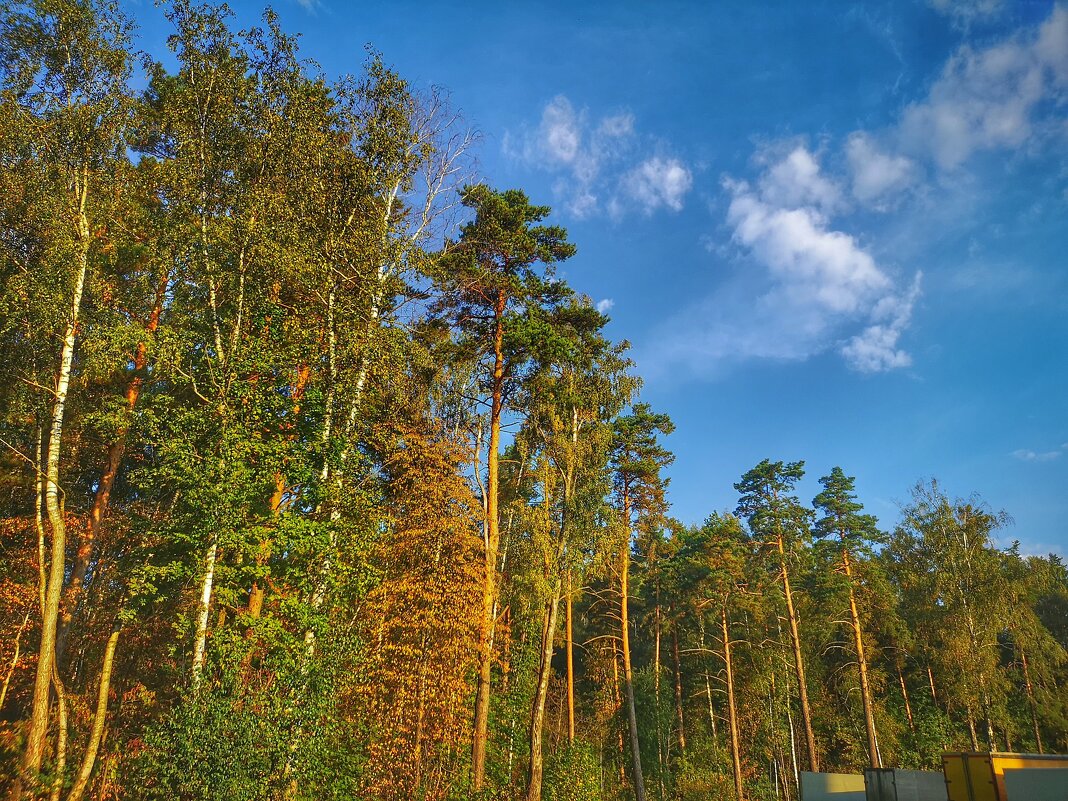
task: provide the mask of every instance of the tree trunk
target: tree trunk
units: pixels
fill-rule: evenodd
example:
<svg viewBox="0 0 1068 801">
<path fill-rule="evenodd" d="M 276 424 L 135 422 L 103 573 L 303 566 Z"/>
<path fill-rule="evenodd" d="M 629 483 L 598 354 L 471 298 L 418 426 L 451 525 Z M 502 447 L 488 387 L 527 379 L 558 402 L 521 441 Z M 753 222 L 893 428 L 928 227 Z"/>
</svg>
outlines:
<svg viewBox="0 0 1068 801">
<path fill-rule="evenodd" d="M 744 801 L 744 788 L 741 769 L 740 746 L 740 741 L 734 691 L 733 671 L 730 640 L 726 604 L 722 604 L 720 612 L 728 699 L 728 713 L 731 743 L 732 762 L 736 797 L 737 801 Z"/>
<path fill-rule="evenodd" d="M 53 767 L 54 776 L 50 794 L 49 801 L 59 801 L 65 777 L 68 733 L 68 713 L 67 700 L 65 688 L 60 678 L 57 666 L 53 662 L 53 684 L 57 697 L 58 725 L 55 763 Z"/>
<path fill-rule="evenodd" d="M 1040 732 L 1035 695 L 1030 677 L 1028 663 L 1025 651 L 1021 647 L 1021 657 L 1023 674 L 1025 682 L 1025 687 L 1029 703 L 1033 728 L 1038 755 L 1044 753 Z"/>
<path fill-rule="evenodd" d="M 617 643 L 613 638 L 612 643 L 613 693 L 614 711 L 617 718 L 622 718 L 622 700 L 620 694 L 619 665 L 619 656 Z M 625 752 L 624 739 L 622 731 L 622 719 L 616 728 L 619 759 L 620 783 L 621 788 L 626 785 Z"/>
<path fill-rule="evenodd" d="M 655 732 L 657 745 L 658 769 L 657 773 L 658 789 L 658 797 L 663 801 L 665 793 L 664 778 L 666 757 L 665 738 L 663 733 L 660 688 L 661 660 L 660 661 L 662 628 L 661 621 L 661 612 L 659 600 L 659 589 L 657 586 L 654 614 L 654 707 Z"/>
<path fill-rule="evenodd" d="M 45 503 L 52 535 L 50 569 L 44 594 L 45 599 L 30 722 L 22 766 L 25 773 L 33 775 L 40 771 L 47 731 L 59 608 L 65 571 L 66 535 L 64 503 L 60 496 L 60 459 L 66 403 L 69 389 L 81 302 L 88 268 L 89 225 L 84 213 L 84 193 L 81 200 L 83 209 L 78 219 L 78 239 L 77 268 L 72 302 L 61 348 L 47 454 Z"/>
<path fill-rule="evenodd" d="M 971 742 L 972 750 L 977 752 L 979 750 L 978 739 L 976 730 L 974 717 L 970 703 L 967 708 L 967 721 Z"/>
<path fill-rule="evenodd" d="M 843 548 L 842 556 L 844 569 L 848 584 L 851 621 L 858 661 L 863 709 L 868 746 L 870 766 L 881 769 L 881 762 L 876 740 L 876 733 L 872 700 L 868 674 L 868 667 L 864 649 L 862 629 L 857 606 L 851 566 L 847 549 Z M 909 715 L 911 724 L 911 713 Z"/>
<path fill-rule="evenodd" d="M 568 731 L 568 745 L 573 745 L 575 738 L 575 711 L 574 688 L 573 641 L 572 616 L 572 576 L 569 570 L 567 577 L 566 616 L 566 647 L 567 681 Z"/>
<path fill-rule="evenodd" d="M 66 650 L 70 626 L 74 613 L 81 601 L 86 576 L 93 557 L 94 546 L 100 537 L 102 522 L 108 508 L 112 491 L 125 454 L 128 427 L 124 424 L 107 450 L 107 465 L 98 482 L 87 528 L 80 538 L 69 584 L 64 594 L 56 643 L 56 662 L 62 665 Z M 137 345 L 133 360 L 133 369 L 124 394 L 128 413 L 132 413 L 136 406 L 143 383 L 142 373 L 147 363 L 148 342 L 143 338 Z M 171 276 L 166 272 L 156 288 L 152 310 L 145 324 L 145 333 L 150 336 L 157 330 Z"/>
<path fill-rule="evenodd" d="M 542 794 L 543 762 L 542 737 L 546 697 L 552 668 L 553 645 L 557 623 L 561 588 L 559 578 L 554 584 L 551 601 L 545 612 L 541 653 L 541 660 L 531 714 L 529 752 L 530 757 L 526 797 L 527 801 L 540 801 Z"/>
<path fill-rule="evenodd" d="M 629 596 L 630 534 L 630 517 L 629 498 L 624 493 L 625 540 L 622 547 L 620 571 L 621 639 L 624 679 L 627 704 L 627 711 L 632 757 L 633 781 L 636 801 L 646 801 L 646 796 L 641 763 L 641 758 L 636 713 L 630 648 L 628 606 Z"/>
<path fill-rule="evenodd" d="M 708 706 L 708 711 L 714 746 L 718 751 L 718 735 L 710 683 L 707 665 L 703 675 Z M 704 615 L 700 614 L 698 618 L 699 622 L 700 644 L 702 654 L 706 653 L 705 644 L 705 628 Z"/>
<path fill-rule="evenodd" d="M 11 679 L 17 667 L 21 651 L 21 637 L 29 622 L 30 618 L 31 612 L 27 611 L 22 622 L 19 627 L 14 638 L 12 659 L 6 672 L 4 680 L 0 689 L 0 714 L 2 712 L 10 684 Z"/>
<path fill-rule="evenodd" d="M 910 728 L 910 730 L 915 730 L 914 718 L 912 712 L 907 688 L 900 665 L 898 665 L 897 670 L 906 713 Z"/>
<path fill-rule="evenodd" d="M 678 622 L 676 618 L 672 628 L 672 639 L 675 685 L 675 701 L 677 725 L 677 736 L 680 753 L 685 754 L 686 746 L 685 726 L 683 708 L 683 697 L 681 667 L 677 628 Z"/>
<path fill-rule="evenodd" d="M 107 642 L 102 665 L 96 705 L 89 741 L 81 763 L 78 775 L 66 801 L 81 801 L 88 786 L 99 749 L 105 725 L 110 684 L 113 668 L 115 652 L 122 625 L 116 621 Z"/>
<path fill-rule="evenodd" d="M 504 377 L 503 348 L 503 320 L 506 298 L 502 290 L 497 297 L 489 441 L 487 472 L 485 561 L 482 626 L 480 637 L 480 662 L 473 736 L 472 757 L 473 790 L 478 791 L 484 785 L 493 659 L 497 593 L 496 582 L 496 566 L 500 535 L 498 502 L 499 488 L 499 451 Z"/>
<path fill-rule="evenodd" d="M 205 571 L 202 581 L 192 666 L 192 674 L 194 687 L 198 687 L 202 679 L 203 667 L 205 660 L 207 632 L 217 552 L 217 538 L 213 533 L 205 555 Z"/>
<path fill-rule="evenodd" d="M 799 685 L 799 694 L 810 767 L 813 772 L 819 772 L 819 760 L 816 747 L 801 648 L 798 619 L 793 600 L 783 539 L 780 533 L 777 542 L 780 558 L 781 576 L 787 608 L 796 677 Z"/>
</svg>

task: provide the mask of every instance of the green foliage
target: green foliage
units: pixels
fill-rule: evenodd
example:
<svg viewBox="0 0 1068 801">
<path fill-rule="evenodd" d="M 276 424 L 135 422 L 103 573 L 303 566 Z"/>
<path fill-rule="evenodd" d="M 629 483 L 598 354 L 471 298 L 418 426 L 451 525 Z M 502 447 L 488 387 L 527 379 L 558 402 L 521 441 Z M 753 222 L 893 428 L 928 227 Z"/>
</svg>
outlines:
<svg viewBox="0 0 1068 801">
<path fill-rule="evenodd" d="M 546 761 L 544 790 L 546 801 L 601 801 L 601 768 L 599 764 L 595 747 L 590 743 L 577 740 L 573 744 L 564 746 L 549 755 Z"/>
<path fill-rule="evenodd" d="M 184 801 L 206 801 L 221 798 L 249 801 L 268 798 L 283 787 L 281 766 L 288 755 L 286 731 L 277 724 L 287 716 L 279 695 L 265 695 L 252 704 L 236 704 L 226 694 L 211 692 L 198 696 L 187 696 L 167 718 L 146 733 L 144 747 L 132 762 L 124 782 L 132 792 L 131 797 L 145 800 L 180 799 Z"/>
</svg>

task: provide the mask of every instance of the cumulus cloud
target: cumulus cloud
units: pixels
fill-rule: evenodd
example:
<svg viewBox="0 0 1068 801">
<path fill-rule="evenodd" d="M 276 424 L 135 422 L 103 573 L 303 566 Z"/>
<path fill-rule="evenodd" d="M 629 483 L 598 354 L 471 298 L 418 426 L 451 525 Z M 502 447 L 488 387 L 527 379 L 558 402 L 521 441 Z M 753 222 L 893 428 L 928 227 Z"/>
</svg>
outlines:
<svg viewBox="0 0 1068 801">
<path fill-rule="evenodd" d="M 845 145 L 845 155 L 851 178 L 853 196 L 862 203 L 884 209 L 919 180 L 919 171 L 915 162 L 905 156 L 889 153 L 880 148 L 869 134 L 859 131 L 849 135 Z"/>
<path fill-rule="evenodd" d="M 658 157 L 653 157 L 646 160 L 623 176 L 621 184 L 628 196 L 634 200 L 645 214 L 650 214 L 662 207 L 678 212 L 683 208 L 683 200 L 692 187 L 692 175 L 689 169 L 677 159 L 665 159 Z"/>
<path fill-rule="evenodd" d="M 600 314 L 604 315 L 614 307 L 614 299 L 606 298 L 599 301 L 596 305 L 596 309 Z"/>
<path fill-rule="evenodd" d="M 775 204 L 765 194 L 755 192 L 744 182 L 726 181 L 726 187 L 733 197 L 727 215 L 728 223 L 734 228 L 734 239 L 748 248 L 770 271 L 776 279 L 788 285 L 792 294 L 798 301 L 816 304 L 832 312 L 851 314 L 890 287 L 890 281 L 853 237 L 840 231 L 829 230 L 826 219 L 816 207 L 785 207 Z"/>
<path fill-rule="evenodd" d="M 1057 87 L 1061 89 L 1068 87 L 1068 8 L 1062 5 L 1054 8 L 1050 17 L 1040 29 L 1033 48 L 1035 56 L 1049 71 Z"/>
<path fill-rule="evenodd" d="M 837 184 L 824 175 L 814 154 L 801 144 L 793 147 L 785 157 L 772 161 L 760 180 L 760 192 L 767 202 L 782 207 L 814 206 L 824 212 L 833 212 L 841 205 L 841 193 Z M 767 153 L 759 155 L 758 161 L 768 161 Z"/>
<path fill-rule="evenodd" d="M 563 94 L 545 104 L 537 130 L 522 133 L 518 138 L 506 136 L 504 146 L 505 153 L 558 176 L 553 185 L 555 196 L 574 217 L 584 218 L 604 212 L 617 219 L 632 211 L 650 214 L 661 209 L 680 211 L 692 184 L 692 172 L 680 159 L 641 153 L 651 148 L 650 142 L 637 135 L 633 114 L 623 112 L 592 120 L 588 109 L 579 109 Z"/>
<path fill-rule="evenodd" d="M 916 152 L 929 154 L 942 169 L 955 169 L 976 152 L 998 148 L 1016 148 L 1029 141 L 1034 135 L 1036 110 L 1046 101 L 1062 105 L 1064 99 L 1059 92 L 1068 82 L 1068 8 L 1058 6 L 1037 31 L 1030 31 L 984 49 L 975 49 L 965 44 L 950 58 L 925 99 L 906 108 L 900 123 L 900 135 L 905 146 Z"/>
<path fill-rule="evenodd" d="M 898 347 L 898 341 L 910 321 L 913 308 L 920 293 L 921 273 L 917 273 L 909 290 L 902 295 L 887 295 L 873 309 L 871 315 L 873 322 L 859 334 L 852 337 L 840 348 L 840 352 L 850 365 L 861 372 L 880 372 L 911 366 L 911 358 L 908 353 Z"/>
<path fill-rule="evenodd" d="M 816 155 L 803 146 L 794 146 L 773 162 L 761 156 L 765 168 L 755 183 L 727 179 L 722 183 L 730 198 L 726 219 L 735 245 L 759 268 L 668 322 L 661 331 L 662 339 L 651 365 L 682 361 L 703 372 L 720 362 L 754 358 L 800 360 L 831 350 L 860 326 L 862 330 L 837 348 L 850 366 L 864 372 L 878 372 L 908 366 L 909 356 L 899 345 L 919 293 L 919 278 L 903 292 L 856 237 L 834 227 L 829 211 L 842 205 L 836 185 L 823 173 Z"/>
</svg>

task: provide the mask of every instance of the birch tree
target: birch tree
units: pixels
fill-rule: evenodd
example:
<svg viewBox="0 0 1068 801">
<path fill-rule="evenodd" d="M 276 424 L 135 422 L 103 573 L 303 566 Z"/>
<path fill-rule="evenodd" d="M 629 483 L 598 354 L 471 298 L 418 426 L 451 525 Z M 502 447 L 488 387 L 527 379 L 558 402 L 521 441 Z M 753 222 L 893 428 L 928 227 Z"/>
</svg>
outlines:
<svg viewBox="0 0 1068 801">
<path fill-rule="evenodd" d="M 2 95 L 12 112 L 5 122 L 16 127 L 14 151 L 4 154 L 8 163 L 32 162 L 32 173 L 56 194 L 53 246 L 42 261 L 24 265 L 24 269 L 51 273 L 50 279 L 62 287 L 64 313 L 55 335 L 60 346 L 55 356 L 54 383 L 49 389 L 49 410 L 44 463 L 36 465 L 44 480 L 44 500 L 51 540 L 48 574 L 42 569 L 41 635 L 34 693 L 22 765 L 26 778 L 32 781 L 41 767 L 49 719 L 49 696 L 53 679 L 59 606 L 66 574 L 67 529 L 64 491 L 60 473 L 67 405 L 74 371 L 82 300 L 93 258 L 93 235 L 107 213 L 107 185 L 125 154 L 123 147 L 130 104 L 126 83 L 129 74 L 128 23 L 112 4 L 41 1 L 6 5 L 0 24 Z"/>
</svg>

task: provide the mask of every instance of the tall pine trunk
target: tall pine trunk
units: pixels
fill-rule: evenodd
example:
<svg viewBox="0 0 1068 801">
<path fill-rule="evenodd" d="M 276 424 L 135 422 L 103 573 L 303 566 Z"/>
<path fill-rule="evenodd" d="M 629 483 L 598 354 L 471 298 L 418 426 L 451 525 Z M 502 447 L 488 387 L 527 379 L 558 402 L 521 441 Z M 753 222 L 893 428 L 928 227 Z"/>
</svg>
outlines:
<svg viewBox="0 0 1068 801">
<path fill-rule="evenodd" d="M 683 693 L 680 654 L 677 628 L 678 622 L 673 615 L 672 636 L 672 644 L 674 668 L 674 681 L 677 730 L 677 737 L 680 753 L 684 755 L 686 750 L 686 744 L 685 725 L 683 709 Z"/>
<path fill-rule="evenodd" d="M 504 375 L 503 350 L 503 320 L 506 298 L 502 290 L 497 297 L 489 441 L 487 471 L 485 559 L 485 572 L 483 588 L 482 628 L 480 636 L 480 658 L 472 748 L 472 768 L 473 786 L 476 791 L 481 789 L 485 780 L 485 764 L 487 748 L 497 596 L 496 579 L 496 566 L 500 535 L 498 499 L 499 493 L 499 453 Z"/>
<path fill-rule="evenodd" d="M 898 664 L 897 671 L 905 709 L 909 725 L 911 730 L 915 731 L 915 723 L 906 684 L 900 664 Z"/>
<path fill-rule="evenodd" d="M 646 801 L 646 796 L 642 769 L 635 701 L 629 634 L 629 617 L 628 613 L 629 599 L 630 531 L 630 511 L 629 498 L 624 493 L 623 506 L 626 536 L 622 548 L 620 570 L 621 641 L 628 724 L 632 757 L 633 782 L 636 801 Z"/>
<path fill-rule="evenodd" d="M 736 796 L 737 801 L 744 801 L 744 788 L 741 767 L 740 742 L 736 703 L 735 699 L 733 669 L 726 602 L 721 605 L 720 613 L 727 688 L 728 712 L 733 772 Z"/>
<path fill-rule="evenodd" d="M 780 562 L 780 572 L 786 601 L 796 677 L 799 687 L 799 696 L 810 766 L 813 772 L 819 772 L 819 761 L 816 747 L 801 647 L 798 618 L 794 604 L 783 538 L 779 533 L 777 540 Z"/>
<path fill-rule="evenodd" d="M 871 692 L 868 673 L 868 666 L 864 649 L 862 629 L 856 602 L 852 570 L 847 549 L 843 548 L 842 556 L 844 570 L 848 584 L 849 600 L 852 628 L 859 669 L 863 710 L 864 714 L 870 764 L 873 768 L 881 768 L 881 762 L 878 749 Z M 909 718 L 911 724 L 911 712 Z"/>
</svg>

